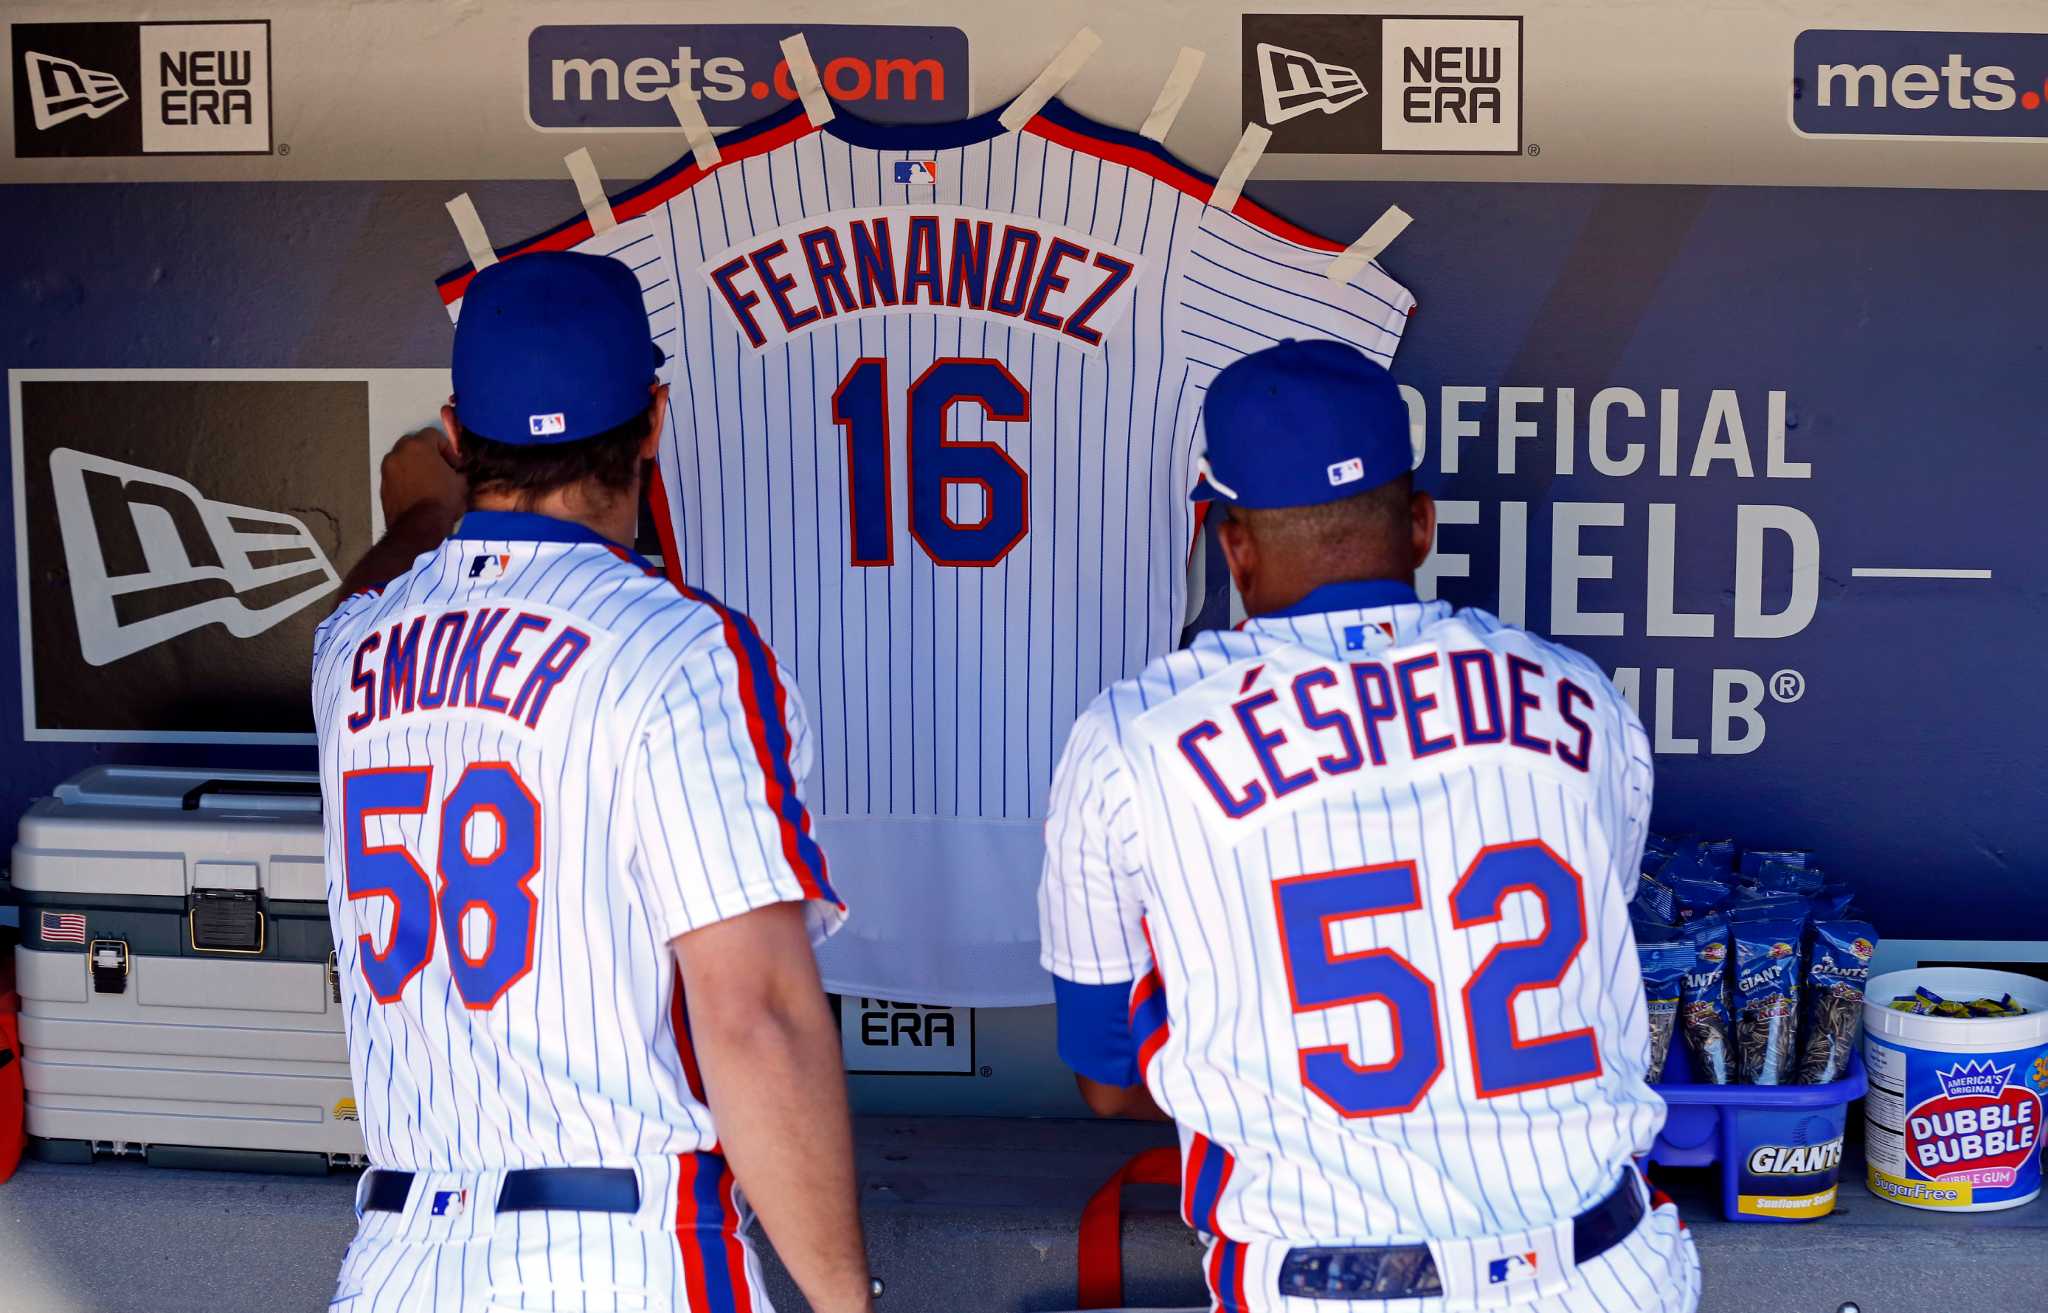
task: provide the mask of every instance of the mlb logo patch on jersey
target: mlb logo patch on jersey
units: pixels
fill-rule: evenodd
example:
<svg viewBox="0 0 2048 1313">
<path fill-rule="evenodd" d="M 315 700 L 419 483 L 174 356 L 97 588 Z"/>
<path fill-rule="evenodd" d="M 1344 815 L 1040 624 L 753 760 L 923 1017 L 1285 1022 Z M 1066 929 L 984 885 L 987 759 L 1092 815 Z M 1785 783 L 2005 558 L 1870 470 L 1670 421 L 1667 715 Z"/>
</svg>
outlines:
<svg viewBox="0 0 2048 1313">
<path fill-rule="evenodd" d="M 1533 1252 L 1493 1259 L 1488 1266 L 1488 1281 L 1490 1285 L 1507 1284 L 1535 1278 L 1539 1270 L 1538 1255 Z"/>
<path fill-rule="evenodd" d="M 1392 623 L 1382 621 L 1358 625 L 1346 626 L 1344 630 L 1346 651 L 1364 651 L 1371 647 L 1381 646 L 1382 637 L 1387 643 L 1395 639 Z"/>
<path fill-rule="evenodd" d="M 491 553 L 473 555 L 467 575 L 470 580 L 490 580 L 502 577 L 509 565 L 509 554 Z"/>
<path fill-rule="evenodd" d="M 1354 457 L 1328 466 L 1327 472 L 1330 485 L 1334 487 L 1356 482 L 1364 478 L 1364 465 L 1362 459 Z"/>
<path fill-rule="evenodd" d="M 897 184 L 932 187 L 937 185 L 937 173 L 935 160 L 909 160 L 894 162 L 894 180 Z"/>
<path fill-rule="evenodd" d="M 566 422 L 564 413 L 556 413 L 529 415 L 530 436 L 549 436 L 564 433 L 566 428 Z"/>
<path fill-rule="evenodd" d="M 437 1217 L 458 1217 L 466 1210 L 467 1190 L 436 1191 L 432 1197 L 431 1215 Z"/>
</svg>

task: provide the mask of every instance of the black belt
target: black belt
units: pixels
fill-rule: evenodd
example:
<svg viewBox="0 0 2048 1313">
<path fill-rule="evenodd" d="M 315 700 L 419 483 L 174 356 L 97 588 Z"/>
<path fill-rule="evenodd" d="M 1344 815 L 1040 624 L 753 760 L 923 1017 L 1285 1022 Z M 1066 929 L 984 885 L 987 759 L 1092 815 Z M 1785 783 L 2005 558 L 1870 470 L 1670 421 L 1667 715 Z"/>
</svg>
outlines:
<svg viewBox="0 0 2048 1313">
<path fill-rule="evenodd" d="M 1291 1250 L 1281 1268 L 1278 1291 L 1282 1296 L 1312 1300 L 1427 1298 L 1443 1294 L 1441 1276 L 1427 1244 L 1407 1245 L 1343 1247 L 1305 1247 Z M 1616 1188 L 1607 1197 L 1573 1219 L 1574 1264 L 1587 1264 L 1630 1236 L 1646 1214 L 1645 1188 L 1635 1168 L 1626 1169 Z M 1524 1259 L 1515 1255 L 1496 1260 L 1487 1276 L 1493 1284 L 1503 1284 L 1519 1276 Z"/>
<path fill-rule="evenodd" d="M 615 1168 L 518 1169 L 506 1173 L 496 1204 L 496 1212 L 555 1211 L 634 1213 L 639 1209 L 640 1197 L 637 1175 L 632 1170 Z M 404 1212 L 414 1180 L 414 1173 L 378 1169 L 371 1171 L 362 1206 L 364 1212 Z"/>
</svg>

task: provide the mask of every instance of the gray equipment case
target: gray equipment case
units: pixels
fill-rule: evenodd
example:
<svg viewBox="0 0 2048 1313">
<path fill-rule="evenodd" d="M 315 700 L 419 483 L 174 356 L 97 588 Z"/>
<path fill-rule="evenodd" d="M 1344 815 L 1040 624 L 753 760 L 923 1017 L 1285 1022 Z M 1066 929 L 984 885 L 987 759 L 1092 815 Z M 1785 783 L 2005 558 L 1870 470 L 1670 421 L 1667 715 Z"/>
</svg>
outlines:
<svg viewBox="0 0 2048 1313">
<path fill-rule="evenodd" d="M 22 922 L 17 961 L 28 1132 L 57 1156 L 144 1151 L 153 1162 L 226 1165 L 288 1154 L 320 1156 L 312 1162 L 361 1162 L 364 1151 L 350 1080 L 324 887 L 318 777 L 309 773 L 206 771 L 102 766 L 86 770 L 33 804 L 21 821 L 11 867 Z"/>
</svg>

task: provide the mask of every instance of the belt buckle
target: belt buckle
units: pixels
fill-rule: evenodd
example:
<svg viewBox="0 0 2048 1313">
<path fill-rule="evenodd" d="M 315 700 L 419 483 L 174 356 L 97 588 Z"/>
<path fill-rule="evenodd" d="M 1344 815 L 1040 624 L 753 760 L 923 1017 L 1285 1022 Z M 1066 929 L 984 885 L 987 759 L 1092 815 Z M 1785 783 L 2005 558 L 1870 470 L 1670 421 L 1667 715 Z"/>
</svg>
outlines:
<svg viewBox="0 0 2048 1313">
<path fill-rule="evenodd" d="M 1417 1244 L 1373 1247 L 1304 1247 L 1291 1250 L 1282 1264 L 1278 1292 L 1285 1297 L 1312 1300 L 1340 1300 L 1430 1298 L 1443 1294 L 1440 1274 L 1428 1245 Z"/>
</svg>

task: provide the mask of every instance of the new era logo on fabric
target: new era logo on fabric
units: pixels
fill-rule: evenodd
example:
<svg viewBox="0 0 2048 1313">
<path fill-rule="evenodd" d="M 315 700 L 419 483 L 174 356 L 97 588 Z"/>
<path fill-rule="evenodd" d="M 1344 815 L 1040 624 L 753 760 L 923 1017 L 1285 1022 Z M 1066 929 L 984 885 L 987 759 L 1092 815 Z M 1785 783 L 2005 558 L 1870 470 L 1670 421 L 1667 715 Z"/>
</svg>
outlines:
<svg viewBox="0 0 2048 1313">
<path fill-rule="evenodd" d="M 334 589 L 341 580 L 304 521 L 286 513 L 213 501 L 183 478 L 67 448 L 53 450 L 49 463 L 81 653 L 90 665 L 104 665 L 209 624 L 219 624 L 240 639 L 259 635 Z"/>
<path fill-rule="evenodd" d="M 339 586 L 336 562 L 358 559 L 376 527 L 373 469 L 389 438 L 371 441 L 373 392 L 410 406 L 446 398 L 445 377 L 348 377 L 342 370 L 18 370 L 11 376 L 16 472 L 26 739 L 269 743 L 311 736 L 313 713 L 304 685 L 315 632 Z"/>
<path fill-rule="evenodd" d="M 83 914 L 46 912 L 42 912 L 40 927 L 42 941 L 48 942 L 67 942 L 85 945 L 87 936 L 87 920 Z"/>
<path fill-rule="evenodd" d="M 1256 49 L 1265 120 L 1268 125 L 1276 125 L 1312 111 L 1331 115 L 1363 99 L 1369 94 L 1364 82 L 1356 70 L 1320 61 L 1308 53 L 1261 42 Z"/>
<path fill-rule="evenodd" d="M 895 161 L 894 168 L 894 181 L 899 185 L 936 186 L 938 179 L 935 161 L 926 160 Z"/>
<path fill-rule="evenodd" d="M 1328 480 L 1331 486 L 1336 487 L 1359 481 L 1364 478 L 1364 466 L 1361 458 L 1352 458 L 1332 464 L 1327 467 Z"/>
<path fill-rule="evenodd" d="M 529 427 L 531 436 L 547 436 L 565 433 L 566 425 L 565 414 L 557 413 L 529 415 Z"/>
<path fill-rule="evenodd" d="M 1360 17 L 1356 15 L 1248 14 L 1242 19 L 1242 104 L 1245 121 L 1261 121 L 1274 131 L 1269 150 L 1280 153 L 1517 153 L 1521 150 L 1522 20 L 1517 17 Z"/>
<path fill-rule="evenodd" d="M 17 24 L 10 29 L 16 53 L 15 144 L 17 157 L 267 153 L 272 149 L 269 24 L 266 20 Z"/>
<path fill-rule="evenodd" d="M 128 101 L 128 93 L 113 74 L 87 68 L 75 62 L 32 51 L 24 51 L 24 76 L 27 80 L 35 128 L 43 131 L 79 116 L 97 119 Z"/>
<path fill-rule="evenodd" d="M 1498 1285 L 1534 1278 L 1539 1270 L 1537 1253 L 1531 1252 L 1496 1259 L 1489 1262 L 1488 1277 L 1489 1284 Z"/>
</svg>

